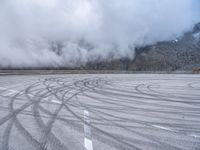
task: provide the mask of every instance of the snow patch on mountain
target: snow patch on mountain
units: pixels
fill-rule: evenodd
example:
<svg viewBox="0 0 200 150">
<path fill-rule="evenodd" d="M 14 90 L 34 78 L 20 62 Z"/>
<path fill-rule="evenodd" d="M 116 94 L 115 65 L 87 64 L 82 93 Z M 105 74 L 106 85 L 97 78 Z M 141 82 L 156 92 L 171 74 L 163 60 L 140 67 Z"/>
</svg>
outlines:
<svg viewBox="0 0 200 150">
<path fill-rule="evenodd" d="M 200 32 L 196 32 L 198 33 L 193 34 L 193 38 L 197 40 L 200 40 Z"/>
</svg>

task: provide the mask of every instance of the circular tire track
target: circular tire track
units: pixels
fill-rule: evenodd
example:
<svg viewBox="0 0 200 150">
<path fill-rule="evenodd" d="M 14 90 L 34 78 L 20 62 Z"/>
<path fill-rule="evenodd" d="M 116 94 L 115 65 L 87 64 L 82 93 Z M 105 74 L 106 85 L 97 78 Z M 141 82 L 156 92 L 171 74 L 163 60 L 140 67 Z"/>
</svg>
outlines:
<svg viewBox="0 0 200 150">
<path fill-rule="evenodd" d="M 76 137 L 71 135 L 67 137 L 67 141 L 63 141 L 52 129 L 56 128 L 55 123 L 62 124 L 70 127 L 72 124 L 77 133 L 83 134 L 83 126 L 84 122 L 83 115 L 83 110 L 88 110 L 91 114 L 92 125 L 91 126 L 93 134 L 93 140 L 99 144 L 110 147 L 110 149 L 118 149 L 139 150 L 148 148 L 151 149 L 172 149 L 176 150 L 189 149 L 197 150 L 200 145 L 200 110 L 199 106 L 200 102 L 200 96 L 199 87 L 200 79 L 197 77 L 174 76 L 170 78 L 160 76 L 156 77 L 144 75 L 103 75 L 99 77 L 92 75 L 89 77 L 85 75 L 80 78 L 80 76 L 74 76 L 69 78 L 65 77 L 51 77 L 42 79 L 21 91 L 10 99 L 9 108 L 8 106 L 9 113 L 0 119 L 0 125 L 7 125 L 4 131 L 1 149 L 6 150 L 11 146 L 9 140 L 12 135 L 13 129 L 17 129 L 20 133 L 34 149 L 41 150 L 56 149 L 60 150 L 69 149 L 81 149 L 80 145 L 74 145 L 71 147 L 70 143 L 76 143 Z M 39 138 L 35 137 L 33 132 L 26 126 L 20 116 L 25 114 L 30 116 L 34 122 L 33 126 L 37 126 Z M 49 105 L 54 109 L 48 110 Z M 53 98 L 56 103 L 51 101 Z M 16 102 L 20 101 L 20 105 Z M 31 110 L 26 110 L 31 107 Z"/>
</svg>

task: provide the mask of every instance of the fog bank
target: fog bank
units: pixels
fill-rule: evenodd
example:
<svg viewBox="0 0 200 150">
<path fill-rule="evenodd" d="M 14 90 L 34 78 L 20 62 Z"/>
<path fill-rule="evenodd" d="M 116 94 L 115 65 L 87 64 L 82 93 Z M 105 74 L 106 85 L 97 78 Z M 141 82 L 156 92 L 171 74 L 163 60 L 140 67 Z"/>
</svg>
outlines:
<svg viewBox="0 0 200 150">
<path fill-rule="evenodd" d="M 40 0 L 2 0 L 0 3 L 0 67 L 50 67 L 75 66 L 99 59 L 108 59 L 128 57 L 134 58 L 134 47 L 143 46 L 165 40 L 172 40 L 180 36 L 185 32 L 192 29 L 193 25 L 200 21 L 200 0 L 115 0 Z"/>
</svg>

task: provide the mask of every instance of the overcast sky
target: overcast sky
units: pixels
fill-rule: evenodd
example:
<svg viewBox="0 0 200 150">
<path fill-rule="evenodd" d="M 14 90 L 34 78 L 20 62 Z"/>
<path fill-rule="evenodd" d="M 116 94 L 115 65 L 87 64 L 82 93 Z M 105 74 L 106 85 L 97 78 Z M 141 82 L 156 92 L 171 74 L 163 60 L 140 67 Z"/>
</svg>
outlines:
<svg viewBox="0 0 200 150">
<path fill-rule="evenodd" d="M 92 59 L 100 58 L 105 59 L 111 57 L 119 58 L 128 56 L 134 58 L 134 47 L 155 43 L 159 41 L 175 39 L 180 36 L 185 32 L 191 30 L 195 23 L 200 22 L 200 0 L 0 0 L 0 66 L 26 67 L 49 66 L 67 66 L 79 63 L 84 63 Z M 52 51 L 52 47 L 56 48 L 56 43 L 60 43 L 61 53 L 58 55 Z"/>
</svg>

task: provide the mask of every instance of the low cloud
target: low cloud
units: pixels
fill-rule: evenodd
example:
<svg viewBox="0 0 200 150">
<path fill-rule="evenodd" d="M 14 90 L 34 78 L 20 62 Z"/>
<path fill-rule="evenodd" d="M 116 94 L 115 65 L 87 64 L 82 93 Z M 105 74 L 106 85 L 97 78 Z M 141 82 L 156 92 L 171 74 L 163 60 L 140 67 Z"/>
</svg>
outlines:
<svg viewBox="0 0 200 150">
<path fill-rule="evenodd" d="M 44 67 L 75 66 L 99 59 L 105 59 L 127 57 L 134 58 L 134 48 L 137 47 L 155 43 L 159 41 L 175 39 L 180 36 L 185 32 L 192 29 L 193 25 L 200 21 L 200 4 L 199 0 L 125 0 L 64 0 L 2 0 L 0 3 L 0 67 Z"/>
</svg>

